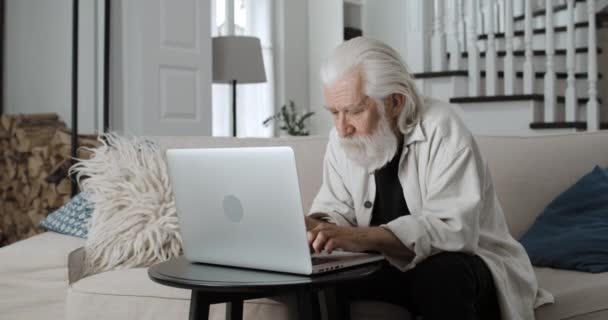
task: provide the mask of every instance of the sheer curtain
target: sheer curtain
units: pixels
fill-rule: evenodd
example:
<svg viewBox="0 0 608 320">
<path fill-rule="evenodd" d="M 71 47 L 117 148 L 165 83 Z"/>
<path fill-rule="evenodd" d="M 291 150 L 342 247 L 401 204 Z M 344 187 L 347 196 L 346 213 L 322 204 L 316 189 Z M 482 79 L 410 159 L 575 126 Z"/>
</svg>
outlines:
<svg viewBox="0 0 608 320">
<path fill-rule="evenodd" d="M 225 35 L 232 29 L 235 35 L 243 35 L 260 37 L 267 82 L 259 84 L 237 84 L 237 136 L 242 137 L 273 137 L 274 130 L 273 126 L 264 127 L 262 123 L 265 119 L 274 113 L 274 80 L 272 34 L 272 0 L 212 0 L 212 12 L 216 13 L 212 16 L 212 36 Z M 231 99 L 232 91 L 230 85 L 222 84 L 213 84 L 212 92 L 213 132 L 213 136 L 231 136 L 231 112 L 232 108 Z M 226 19 L 226 1 L 234 1 L 234 19 Z M 234 28 L 227 28 L 226 21 L 234 21 Z"/>
</svg>

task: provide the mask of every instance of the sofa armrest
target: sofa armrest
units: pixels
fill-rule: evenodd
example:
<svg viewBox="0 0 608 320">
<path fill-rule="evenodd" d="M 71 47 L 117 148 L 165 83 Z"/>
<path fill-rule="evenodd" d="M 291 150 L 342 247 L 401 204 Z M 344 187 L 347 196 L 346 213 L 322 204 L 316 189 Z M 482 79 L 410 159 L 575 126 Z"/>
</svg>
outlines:
<svg viewBox="0 0 608 320">
<path fill-rule="evenodd" d="M 85 254 L 84 247 L 81 247 L 69 253 L 68 258 L 68 281 L 69 285 L 79 280 L 83 277 L 84 269 L 84 262 Z"/>
</svg>

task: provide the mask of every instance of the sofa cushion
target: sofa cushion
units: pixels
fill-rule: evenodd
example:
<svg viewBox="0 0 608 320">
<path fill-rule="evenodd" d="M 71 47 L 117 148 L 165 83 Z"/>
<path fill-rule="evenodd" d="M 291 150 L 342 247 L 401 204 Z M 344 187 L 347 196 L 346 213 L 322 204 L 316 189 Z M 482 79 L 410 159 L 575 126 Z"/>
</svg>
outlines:
<svg viewBox="0 0 608 320">
<path fill-rule="evenodd" d="M 84 239 L 52 232 L 46 232 L 12 244 L 0 249 L 0 318 L 4 320 L 39 319 L 65 319 L 65 293 L 68 286 L 67 273 L 67 257 L 68 253 L 84 244 Z"/>
<path fill-rule="evenodd" d="M 175 288 L 158 284 L 149 279 L 146 268 L 137 268 L 106 272 L 83 278 L 72 284 L 68 290 L 67 299 L 67 319 L 135 319 L 187 319 L 189 311 L 190 290 Z M 295 297 L 290 296 L 277 297 L 249 300 L 244 301 L 244 319 L 297 319 L 297 314 Z M 359 301 L 351 307 L 354 319 L 396 319 L 405 320 L 410 319 L 409 313 L 400 307 L 381 302 L 365 301 Z M 209 319 L 225 319 L 225 304 L 215 304 L 210 307 Z"/>
<path fill-rule="evenodd" d="M 107 272 L 84 278 L 75 283 L 68 289 L 67 308 L 67 319 L 80 319 L 93 317 L 97 319 L 150 319 L 187 318 L 189 305 L 190 291 L 160 285 L 148 279 L 146 268 L 139 268 Z M 535 268 L 540 286 L 550 291 L 555 297 L 556 304 L 544 305 L 536 310 L 536 320 L 554 320 L 567 318 L 572 320 L 587 319 L 608 319 L 608 273 L 591 274 L 581 272 L 543 268 Z M 246 301 L 244 307 L 245 319 L 261 319 L 265 318 L 280 319 L 293 318 L 293 310 L 287 306 L 295 301 L 290 297 L 275 297 L 271 299 L 259 299 Z M 373 315 L 373 319 L 401 319 L 409 314 L 399 307 L 380 302 L 366 301 L 359 301 L 352 306 L 353 318 L 365 319 Z M 223 304 L 211 305 L 210 319 L 223 319 L 225 313 Z"/>
<path fill-rule="evenodd" d="M 67 319 L 160 319 L 184 319 L 188 318 L 190 296 L 191 290 L 175 288 L 158 284 L 149 279 L 146 267 L 105 272 L 81 279 L 70 286 L 67 297 Z M 286 305 L 269 299 L 255 299 L 244 303 L 244 314 L 251 319 L 262 319 L 276 317 L 286 319 L 288 311 Z M 209 319 L 225 319 L 225 304 L 211 305 Z"/>
<path fill-rule="evenodd" d="M 524 137 L 476 136 L 481 152 L 490 169 L 498 197 L 503 209 L 510 232 L 517 240 L 521 237 L 551 200 L 557 196 L 564 190 L 573 184 L 591 168 L 596 165 L 603 167 L 608 166 L 608 131 L 569 134 L 543 135 Z"/>
<path fill-rule="evenodd" d="M 544 288 L 553 294 L 555 299 L 555 304 L 550 304 L 539 307 L 536 311 L 536 320 L 570 319 L 574 320 L 585 319 L 608 319 L 608 272 L 595 274 L 568 270 L 561 270 L 549 268 L 535 268 L 535 270 L 540 287 Z"/>
<path fill-rule="evenodd" d="M 596 166 L 593 170 L 561 194 L 548 205 L 532 226 L 524 235 L 521 240 L 534 266 L 573 270 L 596 273 L 601 272 L 608 272 L 608 171 Z"/>
<path fill-rule="evenodd" d="M 116 269 L 148 266 L 181 255 L 182 246 L 173 194 L 163 153 L 158 145 L 147 139 L 127 134 L 123 135 L 112 132 L 101 136 L 102 145 L 92 150 L 93 154 L 89 159 L 80 160 L 69 169 L 75 174 L 80 189 L 87 193 L 87 198 L 94 206 L 85 247 L 85 261 L 84 274 L 92 274 Z"/>
<path fill-rule="evenodd" d="M 68 203 L 51 213 L 39 223 L 40 226 L 52 231 L 59 233 L 86 239 L 88 234 L 88 223 L 90 220 L 93 210 L 93 206 L 84 193 L 79 193 L 72 198 Z"/>
</svg>

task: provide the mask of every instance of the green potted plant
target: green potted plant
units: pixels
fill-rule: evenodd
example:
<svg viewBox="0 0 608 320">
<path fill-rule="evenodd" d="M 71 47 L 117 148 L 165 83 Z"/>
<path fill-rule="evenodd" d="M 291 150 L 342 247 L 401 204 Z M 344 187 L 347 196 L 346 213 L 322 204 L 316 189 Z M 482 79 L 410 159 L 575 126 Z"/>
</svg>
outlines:
<svg viewBox="0 0 608 320">
<path fill-rule="evenodd" d="M 306 128 L 305 120 L 310 117 L 315 113 L 313 112 L 308 112 L 304 114 L 297 113 L 295 109 L 295 103 L 290 99 L 289 107 L 288 109 L 286 104 L 281 107 L 280 111 L 264 120 L 263 124 L 267 127 L 272 120 L 279 121 L 279 125 L 281 130 L 289 135 L 294 136 L 305 136 L 309 135 L 309 131 Z"/>
</svg>

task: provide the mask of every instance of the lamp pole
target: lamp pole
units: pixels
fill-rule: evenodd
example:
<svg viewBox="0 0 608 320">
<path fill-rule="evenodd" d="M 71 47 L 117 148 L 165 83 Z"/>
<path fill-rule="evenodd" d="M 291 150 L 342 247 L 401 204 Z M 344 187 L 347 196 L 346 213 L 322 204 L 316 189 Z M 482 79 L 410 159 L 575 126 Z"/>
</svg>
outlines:
<svg viewBox="0 0 608 320">
<path fill-rule="evenodd" d="M 236 92 L 237 80 L 232 80 L 232 110 L 233 108 L 232 112 L 233 122 L 232 120 L 233 126 L 233 136 L 237 138 L 237 129 L 236 110 L 236 101 L 237 97 Z"/>
</svg>

